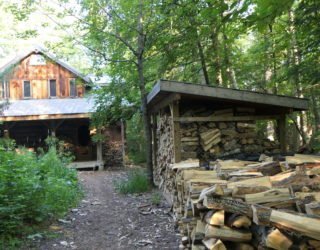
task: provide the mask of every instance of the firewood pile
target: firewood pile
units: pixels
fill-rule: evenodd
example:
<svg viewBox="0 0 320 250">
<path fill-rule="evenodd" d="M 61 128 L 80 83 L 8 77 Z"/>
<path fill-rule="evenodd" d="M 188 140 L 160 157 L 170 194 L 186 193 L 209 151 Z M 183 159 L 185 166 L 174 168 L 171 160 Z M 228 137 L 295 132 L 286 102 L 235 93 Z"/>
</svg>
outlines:
<svg viewBox="0 0 320 250">
<path fill-rule="evenodd" d="M 121 141 L 113 141 L 111 140 L 104 143 L 103 142 L 102 152 L 103 158 L 107 167 L 116 166 L 123 166 L 122 148 L 123 146 Z"/>
<path fill-rule="evenodd" d="M 265 138 L 259 139 L 255 130 L 256 124 L 247 122 L 194 122 L 192 123 L 185 123 L 181 124 L 181 135 L 182 159 L 195 158 L 199 157 L 208 159 L 212 158 L 221 157 L 243 153 L 251 154 L 252 153 L 268 153 L 275 154 L 280 152 L 278 143 L 269 140 Z"/>
<path fill-rule="evenodd" d="M 170 165 L 170 176 L 172 185 L 171 194 L 173 202 L 173 210 L 182 236 L 180 248 L 185 249 L 320 249 L 320 156 L 297 155 L 289 156 L 276 161 L 270 157 L 261 157 L 262 161 L 256 162 L 234 160 L 216 161 L 210 165 L 210 170 L 199 167 L 199 161 L 188 161 Z"/>
<path fill-rule="evenodd" d="M 170 180 L 170 174 L 167 168 L 169 164 L 173 163 L 173 156 L 174 152 L 173 147 L 172 128 L 173 129 L 171 116 L 164 114 L 160 118 L 157 124 L 157 129 L 158 147 L 156 159 L 157 160 L 156 165 L 157 166 L 154 170 L 153 177 L 154 175 L 154 182 L 159 188 L 164 189 L 171 189 L 171 182 L 169 181 L 165 184 L 165 180 Z"/>
</svg>

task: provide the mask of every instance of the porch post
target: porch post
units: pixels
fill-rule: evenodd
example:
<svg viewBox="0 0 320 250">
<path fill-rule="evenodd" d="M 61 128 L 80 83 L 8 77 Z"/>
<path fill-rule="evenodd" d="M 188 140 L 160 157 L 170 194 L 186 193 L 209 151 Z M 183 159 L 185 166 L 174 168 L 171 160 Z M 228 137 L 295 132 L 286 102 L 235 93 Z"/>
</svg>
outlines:
<svg viewBox="0 0 320 250">
<path fill-rule="evenodd" d="M 280 149 L 282 154 L 286 154 L 287 152 L 286 135 L 286 115 L 281 115 L 277 122 L 278 122 L 279 130 L 279 137 Z"/>
<path fill-rule="evenodd" d="M 99 170 L 103 170 L 103 163 L 102 148 L 102 143 L 103 142 L 99 141 L 97 143 L 97 161 L 99 168 Z M 101 133 L 101 130 L 98 130 L 98 133 Z"/>
</svg>

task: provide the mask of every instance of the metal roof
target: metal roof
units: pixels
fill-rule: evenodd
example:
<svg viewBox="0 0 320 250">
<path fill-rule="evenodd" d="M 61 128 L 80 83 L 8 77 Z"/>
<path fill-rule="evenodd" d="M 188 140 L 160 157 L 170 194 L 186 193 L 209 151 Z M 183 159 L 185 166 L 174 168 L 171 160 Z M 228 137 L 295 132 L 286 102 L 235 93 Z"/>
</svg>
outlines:
<svg viewBox="0 0 320 250">
<path fill-rule="evenodd" d="M 181 100 L 196 100 L 200 102 L 206 100 L 212 102 L 220 102 L 233 103 L 236 105 L 252 105 L 256 106 L 258 105 L 263 108 L 267 109 L 272 107 L 273 109 L 282 108 L 296 110 L 308 110 L 308 99 L 279 95 L 270 94 L 251 91 L 209 86 L 205 85 L 165 80 L 159 80 L 147 97 L 148 106 L 152 106 L 154 107 L 158 105 L 172 94 L 177 94 L 181 96 Z"/>
<path fill-rule="evenodd" d="M 35 46 L 32 48 L 22 52 L 15 57 L 7 63 L 1 67 L 0 68 L 0 74 L 6 73 L 4 72 L 12 67 L 12 66 L 17 64 L 22 60 L 30 55 L 34 53 L 38 53 L 42 54 L 50 59 L 68 70 L 83 80 L 87 83 L 89 83 L 90 81 L 91 80 L 87 77 L 81 74 L 78 70 L 64 62 L 58 59 L 55 55 L 51 54 L 48 50 L 40 46 Z"/>
<path fill-rule="evenodd" d="M 38 99 L 22 100 L 18 100 L 14 101 L 10 100 L 8 105 L 0 116 L 1 117 L 38 116 L 43 115 L 57 115 L 80 114 L 85 114 L 89 113 L 94 112 L 94 100 L 91 98 L 68 98 L 64 99 Z"/>
</svg>

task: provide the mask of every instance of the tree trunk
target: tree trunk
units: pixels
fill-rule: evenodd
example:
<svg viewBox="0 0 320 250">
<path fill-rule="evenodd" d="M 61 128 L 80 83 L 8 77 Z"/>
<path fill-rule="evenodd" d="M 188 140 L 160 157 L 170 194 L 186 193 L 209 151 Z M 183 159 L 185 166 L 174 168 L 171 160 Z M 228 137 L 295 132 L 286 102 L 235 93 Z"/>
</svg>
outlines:
<svg viewBox="0 0 320 250">
<path fill-rule="evenodd" d="M 297 90 L 296 95 L 298 97 L 303 97 L 302 92 L 302 90 L 300 80 L 300 74 L 299 69 L 301 62 L 301 53 L 296 40 L 296 30 L 294 24 L 294 16 L 292 10 L 290 9 L 288 13 L 289 19 L 289 28 L 291 36 L 291 41 L 292 59 L 294 67 L 294 69 L 293 80 Z M 304 117 L 304 113 L 302 111 L 299 115 L 299 122 L 302 139 L 305 143 L 307 137 L 304 129 L 305 127 Z"/>
<path fill-rule="evenodd" d="M 145 37 L 143 23 L 143 4 L 142 0 L 140 0 L 139 8 L 140 13 L 138 23 L 138 34 L 137 55 L 136 53 L 137 61 L 137 66 L 139 81 L 139 87 L 141 95 L 141 101 L 143 118 L 144 128 L 144 133 L 146 141 L 146 161 L 148 174 L 148 178 L 151 185 L 154 185 L 153 180 L 153 176 L 152 153 L 152 143 L 151 145 L 152 140 L 151 131 L 150 116 L 147 107 L 147 92 L 145 87 L 144 66 L 144 62 L 143 57 L 145 45 Z"/>
<path fill-rule="evenodd" d="M 232 65 L 230 61 L 229 50 L 228 43 L 227 45 L 228 38 L 225 29 L 225 23 L 223 26 L 223 36 L 224 54 L 224 59 L 226 70 L 226 74 L 229 84 L 228 88 L 230 85 L 234 88 L 238 88 L 238 85 L 236 79 L 235 73 L 233 69 Z"/>
<path fill-rule="evenodd" d="M 197 35 L 197 44 L 199 52 L 199 54 L 201 62 L 202 69 L 204 76 L 206 84 L 206 85 L 210 85 L 210 84 L 207 68 L 204 55 L 203 50 L 198 34 Z"/>
<path fill-rule="evenodd" d="M 221 64 L 219 53 L 219 44 L 218 33 L 217 29 L 214 29 L 214 31 L 212 31 L 211 39 L 212 41 L 213 54 L 214 56 L 213 63 L 215 75 L 215 84 L 219 86 L 223 85 L 222 84 Z"/>
</svg>

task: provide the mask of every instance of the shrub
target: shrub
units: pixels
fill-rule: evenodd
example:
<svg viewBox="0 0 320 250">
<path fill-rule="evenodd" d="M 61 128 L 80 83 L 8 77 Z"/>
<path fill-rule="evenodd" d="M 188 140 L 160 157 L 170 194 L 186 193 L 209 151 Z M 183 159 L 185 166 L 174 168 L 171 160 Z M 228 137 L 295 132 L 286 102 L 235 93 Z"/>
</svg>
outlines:
<svg viewBox="0 0 320 250">
<path fill-rule="evenodd" d="M 48 152 L 38 157 L 35 153 L 29 152 L 25 150 L 20 150 L 18 154 L 12 150 L 0 150 L 0 235 L 22 235 L 29 225 L 36 225 L 42 222 L 62 216 L 73 206 L 77 203 L 81 196 L 81 192 L 79 187 L 75 170 L 68 169 L 61 159 L 59 158 L 55 148 L 50 148 Z"/>
<path fill-rule="evenodd" d="M 115 189 L 120 193 L 125 194 L 138 193 L 147 192 L 150 188 L 146 172 L 143 170 L 139 169 L 135 169 L 128 172 L 128 177 L 127 179 L 119 180 L 114 182 Z"/>
</svg>

